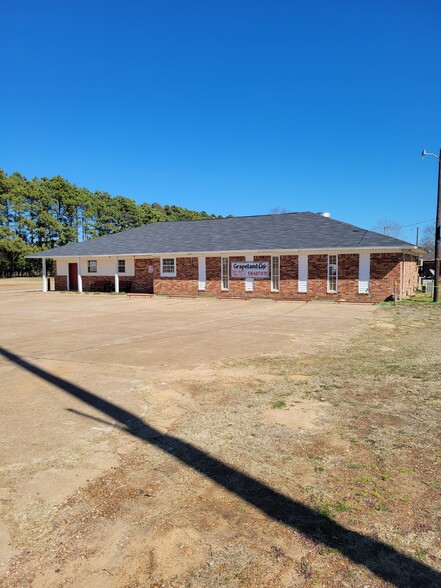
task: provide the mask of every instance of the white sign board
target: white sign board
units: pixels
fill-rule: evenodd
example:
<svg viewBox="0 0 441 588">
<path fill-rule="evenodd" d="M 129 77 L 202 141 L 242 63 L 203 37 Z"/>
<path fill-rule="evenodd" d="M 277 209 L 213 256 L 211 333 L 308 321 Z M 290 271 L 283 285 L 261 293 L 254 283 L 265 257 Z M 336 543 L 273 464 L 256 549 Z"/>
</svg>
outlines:
<svg viewBox="0 0 441 588">
<path fill-rule="evenodd" d="M 257 261 L 253 262 L 231 262 L 231 278 L 242 278 L 269 279 L 269 262 L 262 262 Z"/>
</svg>

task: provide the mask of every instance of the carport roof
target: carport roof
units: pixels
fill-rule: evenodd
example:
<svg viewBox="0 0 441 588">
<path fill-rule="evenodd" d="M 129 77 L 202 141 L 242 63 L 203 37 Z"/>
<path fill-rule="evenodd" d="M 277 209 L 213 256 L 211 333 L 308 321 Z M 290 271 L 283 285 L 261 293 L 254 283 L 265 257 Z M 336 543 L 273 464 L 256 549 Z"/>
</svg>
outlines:
<svg viewBox="0 0 441 588">
<path fill-rule="evenodd" d="M 29 258 L 93 256 L 175 254 L 252 251 L 314 250 L 351 249 L 417 249 L 413 244 L 324 216 L 320 213 L 304 212 L 238 217 L 210 220 L 159 222 L 145 225 L 118 233 L 31 254 Z"/>
</svg>

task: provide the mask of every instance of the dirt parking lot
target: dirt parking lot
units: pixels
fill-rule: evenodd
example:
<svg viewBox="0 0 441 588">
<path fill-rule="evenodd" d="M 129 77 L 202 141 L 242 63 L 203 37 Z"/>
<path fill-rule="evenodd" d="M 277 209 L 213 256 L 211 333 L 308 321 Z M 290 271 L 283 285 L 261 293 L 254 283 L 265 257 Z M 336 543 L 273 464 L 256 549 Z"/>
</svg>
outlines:
<svg viewBox="0 0 441 588">
<path fill-rule="evenodd" d="M 381 337 L 392 338 L 393 323 L 377 315 L 383 310 L 367 305 L 254 301 L 187 300 L 65 293 L 32 293 L 4 290 L 0 290 L 1 465 L 0 576 L 3 586 L 106 586 L 333 586 L 322 572 L 317 577 L 310 554 L 323 547 L 353 565 L 347 578 L 345 565 L 336 566 L 339 586 L 359 586 L 358 581 L 375 578 L 374 586 L 387 585 L 387 578 L 379 579 L 374 568 L 344 549 L 319 539 L 334 518 L 314 500 L 308 500 L 323 466 L 323 455 L 330 461 L 353 450 L 349 441 L 338 431 L 336 408 L 325 387 L 316 394 L 304 394 L 304 388 L 314 379 L 307 367 L 336 352 L 341 352 L 337 370 L 348 344 L 376 324 Z M 302 523 L 292 523 L 289 519 L 302 518 Z"/>
<path fill-rule="evenodd" d="M 52 293 L 26 295 L 0 294 L 0 310 L 2 318 L 1 344 L 4 349 L 28 361 L 48 374 L 64 379 L 122 407 L 138 417 L 147 417 L 150 423 L 167 429 L 181 412 L 179 407 L 185 400 L 177 390 L 174 382 L 187 379 L 208 382 L 214 378 L 220 362 L 229 359 L 265 354 L 298 354 L 310 352 L 321 346 L 331 345 L 372 312 L 372 306 L 289 303 L 275 303 L 271 301 L 220 301 L 212 299 L 185 300 L 101 295 L 100 296 Z M 95 421 L 73 414 L 72 410 L 85 411 L 98 418 L 104 415 L 26 369 L 22 369 L 10 357 L 3 357 L 1 365 L 4 389 L 13 392 L 1 400 L 6 423 L 1 440 L 7 463 L 11 464 L 30 459 L 41 459 L 62 447 L 64 452 L 80 439 L 89 443 L 103 436 Z M 161 410 L 146 412 L 152 397 L 159 395 L 158 400 L 165 398 Z"/>
</svg>

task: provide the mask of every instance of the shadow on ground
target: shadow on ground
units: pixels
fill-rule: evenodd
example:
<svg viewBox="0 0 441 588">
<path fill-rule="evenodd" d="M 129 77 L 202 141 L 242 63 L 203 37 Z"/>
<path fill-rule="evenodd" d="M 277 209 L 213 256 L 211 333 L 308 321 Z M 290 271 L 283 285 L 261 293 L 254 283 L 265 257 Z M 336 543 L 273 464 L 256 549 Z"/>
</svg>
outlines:
<svg viewBox="0 0 441 588">
<path fill-rule="evenodd" d="M 242 472 L 237 470 L 189 443 L 171 435 L 163 434 L 138 417 L 118 406 L 66 380 L 51 374 L 8 350 L 0 348 L 0 354 L 10 361 L 101 412 L 119 423 L 119 428 L 129 434 L 160 449 L 174 458 L 260 510 L 272 519 L 300 532 L 311 539 L 338 551 L 353 562 L 368 569 L 380 578 L 400 588 L 441 587 L 441 574 L 431 567 L 408 556 L 385 543 L 348 529 L 315 510 L 282 494 Z M 102 422 L 101 419 L 70 409 L 77 414 Z"/>
</svg>

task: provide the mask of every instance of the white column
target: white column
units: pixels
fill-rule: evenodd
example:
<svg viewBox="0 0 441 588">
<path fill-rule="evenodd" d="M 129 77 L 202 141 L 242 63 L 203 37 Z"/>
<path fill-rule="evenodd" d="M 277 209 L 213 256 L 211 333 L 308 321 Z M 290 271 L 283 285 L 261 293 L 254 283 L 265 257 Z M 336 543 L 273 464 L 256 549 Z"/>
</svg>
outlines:
<svg viewBox="0 0 441 588">
<path fill-rule="evenodd" d="M 369 294 L 370 269 L 370 253 L 361 253 L 359 256 L 359 275 L 358 292 L 361 294 Z"/>
<path fill-rule="evenodd" d="M 115 257 L 115 261 L 114 278 L 114 285 L 115 293 L 119 293 L 119 285 L 118 266 L 118 257 Z"/>
<path fill-rule="evenodd" d="M 298 254 L 298 292 L 304 293 L 308 292 L 308 255 L 302 254 Z"/>
<path fill-rule="evenodd" d="M 43 292 L 47 292 L 47 281 L 46 264 L 46 260 L 43 256 L 42 261 L 42 290 Z"/>
<path fill-rule="evenodd" d="M 81 266 L 81 260 L 78 256 L 77 263 L 77 276 L 78 288 L 78 292 L 82 293 L 83 292 L 82 285 Z"/>
</svg>

